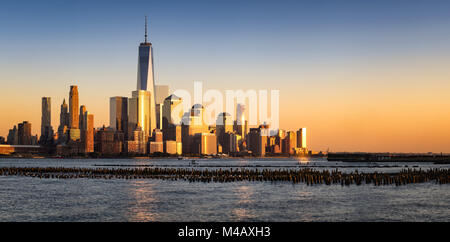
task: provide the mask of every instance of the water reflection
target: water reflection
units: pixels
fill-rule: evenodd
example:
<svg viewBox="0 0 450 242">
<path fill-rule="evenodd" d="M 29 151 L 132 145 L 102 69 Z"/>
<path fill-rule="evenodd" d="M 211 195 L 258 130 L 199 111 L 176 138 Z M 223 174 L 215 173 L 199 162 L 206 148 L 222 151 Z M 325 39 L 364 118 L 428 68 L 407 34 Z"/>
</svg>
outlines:
<svg viewBox="0 0 450 242">
<path fill-rule="evenodd" d="M 297 157 L 295 158 L 299 164 L 306 164 L 310 163 L 310 159 L 306 157 Z"/>
<path fill-rule="evenodd" d="M 254 200 L 252 199 L 253 193 L 252 187 L 251 187 L 247 185 L 238 185 L 237 190 L 236 188 L 235 193 L 237 196 L 237 202 L 236 207 L 232 210 L 232 214 L 237 217 L 237 220 L 246 220 L 250 219 L 255 218 L 255 214 L 252 213 L 249 208 L 250 208 L 255 205 L 254 204 Z"/>
<path fill-rule="evenodd" d="M 126 216 L 129 221 L 140 221 L 144 222 L 149 221 L 157 221 L 160 215 L 156 212 L 157 210 L 157 202 L 158 202 L 154 188 L 155 184 L 154 184 L 149 180 L 136 180 L 130 183 L 130 191 L 129 189 L 131 199 L 129 209 Z"/>
</svg>

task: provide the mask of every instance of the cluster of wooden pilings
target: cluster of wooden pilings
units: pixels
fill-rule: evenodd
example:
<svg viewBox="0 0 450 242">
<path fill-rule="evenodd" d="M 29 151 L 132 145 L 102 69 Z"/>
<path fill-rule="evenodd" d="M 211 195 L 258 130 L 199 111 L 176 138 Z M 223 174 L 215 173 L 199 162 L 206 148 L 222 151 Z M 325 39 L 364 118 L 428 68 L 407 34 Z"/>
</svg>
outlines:
<svg viewBox="0 0 450 242">
<path fill-rule="evenodd" d="M 264 182 L 279 182 L 306 183 L 307 185 L 326 184 L 326 185 L 339 184 L 343 186 L 368 184 L 381 185 L 395 185 L 397 186 L 416 183 L 432 182 L 438 184 L 450 184 L 450 169 L 443 168 L 425 169 L 404 169 L 398 172 L 371 172 L 367 173 L 355 171 L 349 173 L 345 173 L 337 169 L 333 170 L 317 170 L 309 168 L 291 169 L 215 169 L 211 170 L 205 169 L 169 168 L 82 168 L 56 167 L 2 167 L 0 170 L 0 176 L 22 176 L 53 179 L 66 179 L 81 178 L 104 179 L 153 179 L 176 180 L 183 180 L 191 182 L 232 182 L 241 181 Z"/>
</svg>

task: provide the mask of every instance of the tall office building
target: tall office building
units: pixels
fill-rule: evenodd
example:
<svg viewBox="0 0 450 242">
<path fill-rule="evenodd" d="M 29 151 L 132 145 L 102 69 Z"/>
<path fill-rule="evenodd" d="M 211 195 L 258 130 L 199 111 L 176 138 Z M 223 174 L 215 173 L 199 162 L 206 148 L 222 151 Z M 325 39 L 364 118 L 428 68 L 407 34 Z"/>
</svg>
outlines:
<svg viewBox="0 0 450 242">
<path fill-rule="evenodd" d="M 69 119 L 68 106 L 66 103 L 65 99 L 64 99 L 62 105 L 61 103 L 60 118 L 60 124 L 58 128 L 58 143 L 63 144 L 61 143 L 65 143 L 67 140 L 67 133 L 69 125 Z"/>
<path fill-rule="evenodd" d="M 181 130 L 180 121 L 183 114 L 182 105 L 182 99 L 174 94 L 173 94 L 165 98 L 162 113 L 162 120 L 163 140 L 166 141 L 170 140 L 174 141 L 181 142 Z M 180 113 L 176 113 L 176 109 L 179 109 Z"/>
<path fill-rule="evenodd" d="M 175 122 L 176 119 L 181 120 L 182 114 L 183 116 L 183 111 L 181 107 L 180 112 L 181 113 L 175 113 L 174 111 L 178 106 L 182 104 L 182 99 L 174 94 L 171 95 L 165 98 L 163 108 L 162 114 L 163 128 L 164 129 L 169 127 L 169 125 L 178 125 L 179 123 Z"/>
<path fill-rule="evenodd" d="M 245 139 L 246 132 L 247 127 L 247 123 L 245 117 L 245 104 L 238 103 L 236 106 L 236 120 L 234 124 L 234 130 L 237 134 L 241 135 L 242 139 Z"/>
<path fill-rule="evenodd" d="M 165 98 L 167 98 L 170 94 L 170 90 L 168 85 L 155 85 L 155 100 L 156 104 L 160 104 L 164 103 Z"/>
<path fill-rule="evenodd" d="M 87 111 L 86 107 L 84 106 L 86 105 L 82 105 L 80 106 L 79 121 L 79 126 L 78 126 L 80 130 L 84 130 L 87 128 L 85 127 L 84 126 L 86 123 L 84 119 L 85 118 L 84 115 Z"/>
<path fill-rule="evenodd" d="M 196 133 L 193 138 L 192 146 L 192 153 L 202 155 L 213 155 L 217 154 L 217 140 L 214 134 L 210 133 Z"/>
<path fill-rule="evenodd" d="M 306 149 L 307 147 L 306 132 L 306 128 L 300 128 L 297 132 L 297 148 L 302 148 Z"/>
<path fill-rule="evenodd" d="M 220 137 L 221 133 L 232 132 L 233 130 L 233 122 L 230 114 L 228 113 L 222 112 L 224 113 L 219 113 L 218 117 L 216 121 L 216 128 L 217 132 L 216 135 Z"/>
<path fill-rule="evenodd" d="M 41 124 L 41 129 L 40 144 L 49 144 L 53 143 L 53 130 L 51 124 L 51 98 L 49 97 L 42 97 L 42 103 Z"/>
<path fill-rule="evenodd" d="M 32 145 L 31 125 L 32 124 L 27 121 L 23 121 L 23 122 L 18 124 L 18 144 L 21 145 Z"/>
<path fill-rule="evenodd" d="M 60 118 L 60 126 L 65 126 L 69 127 L 69 119 L 68 106 L 64 98 L 62 105 L 61 103 Z"/>
<path fill-rule="evenodd" d="M 72 129 L 78 129 L 79 127 L 79 115 L 78 111 L 79 103 L 78 89 L 77 86 L 74 85 L 70 87 L 69 100 L 69 128 Z"/>
<path fill-rule="evenodd" d="M 289 131 L 286 133 L 286 137 L 284 138 L 282 148 L 283 146 L 283 153 L 288 154 L 295 154 L 295 148 L 297 148 L 297 141 L 296 132 L 294 131 Z"/>
<path fill-rule="evenodd" d="M 208 127 L 205 123 L 203 119 L 204 107 L 200 104 L 194 104 L 191 109 L 187 114 L 188 116 L 183 118 L 186 119 L 182 123 L 181 127 L 182 133 L 182 149 L 184 153 L 198 153 L 198 146 L 194 145 L 195 140 L 194 138 L 196 134 L 201 133 L 208 133 L 209 131 Z"/>
<path fill-rule="evenodd" d="M 18 131 L 16 125 L 14 125 L 13 129 L 10 129 L 7 137 L 7 144 L 12 145 L 17 145 L 19 144 L 18 137 Z"/>
<path fill-rule="evenodd" d="M 76 141 L 80 139 L 79 118 L 79 99 L 78 90 L 77 86 L 73 85 L 70 87 L 69 100 L 69 131 L 68 129 L 69 137 L 68 135 L 69 140 Z"/>
<path fill-rule="evenodd" d="M 94 115 L 89 113 L 84 105 L 83 104 L 80 108 L 80 132 L 81 150 L 80 148 L 81 153 L 89 153 L 94 152 Z"/>
<path fill-rule="evenodd" d="M 230 152 L 228 143 L 227 142 L 227 134 L 229 134 L 233 132 L 233 123 L 231 115 L 228 113 L 222 112 L 224 113 L 219 113 L 218 117 L 216 121 L 216 128 L 217 144 L 221 146 L 222 146 L 222 153 L 226 153 Z"/>
<path fill-rule="evenodd" d="M 264 131 L 264 128 L 260 126 L 261 127 L 255 128 L 251 128 L 249 132 L 247 137 L 248 143 L 248 150 L 252 152 L 255 156 L 265 156 L 267 143 L 267 137 Z"/>
<path fill-rule="evenodd" d="M 156 128 L 156 110 L 155 95 L 154 74 L 153 63 L 152 44 L 147 41 L 147 17 L 145 17 L 145 41 L 139 45 L 139 51 L 138 63 L 137 84 L 137 90 L 140 94 L 140 91 L 146 91 L 150 92 L 149 99 L 150 97 L 148 113 L 143 116 L 148 117 L 148 122 L 151 127 L 142 127 L 145 133 L 151 134 L 152 130 Z"/>
<path fill-rule="evenodd" d="M 128 110 L 129 111 L 128 120 L 129 129 L 128 130 L 130 138 L 136 128 L 140 127 L 144 133 L 145 138 L 151 137 L 152 132 L 156 125 L 155 123 L 155 119 L 152 120 L 151 115 L 151 108 L 152 96 L 151 92 L 142 90 L 132 91 L 132 98 L 129 99 Z"/>
<path fill-rule="evenodd" d="M 165 98 L 167 98 L 169 95 L 169 86 L 167 85 L 155 85 L 155 100 L 156 104 L 155 108 L 156 118 L 156 126 L 158 129 L 162 129 L 163 123 L 163 106 Z"/>
<path fill-rule="evenodd" d="M 126 140 L 128 136 L 128 98 L 126 97 L 121 97 L 115 96 L 117 97 L 111 97 L 110 100 L 110 126 L 113 130 L 123 132 Z"/>
</svg>

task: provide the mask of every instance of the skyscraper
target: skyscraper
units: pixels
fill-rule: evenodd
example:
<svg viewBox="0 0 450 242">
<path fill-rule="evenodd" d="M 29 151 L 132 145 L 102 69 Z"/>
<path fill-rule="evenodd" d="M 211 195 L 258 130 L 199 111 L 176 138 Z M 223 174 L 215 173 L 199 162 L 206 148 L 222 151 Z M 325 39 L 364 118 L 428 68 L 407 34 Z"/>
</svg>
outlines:
<svg viewBox="0 0 450 242">
<path fill-rule="evenodd" d="M 163 132 L 165 132 L 164 130 L 168 128 L 172 125 L 179 125 L 179 123 L 183 114 L 182 106 L 177 106 L 182 104 L 182 99 L 174 94 L 171 95 L 165 98 L 162 113 L 162 126 Z M 179 113 L 175 113 L 175 108 L 176 108 L 178 107 L 180 112 Z"/>
<path fill-rule="evenodd" d="M 145 17 L 145 41 L 139 45 L 139 51 L 138 62 L 137 85 L 137 91 L 146 91 L 150 92 L 149 113 L 144 115 L 149 118 L 150 127 L 146 129 L 147 128 L 142 127 L 146 133 L 149 129 L 151 135 L 152 130 L 156 128 L 156 114 L 155 91 L 153 61 L 153 55 L 152 44 L 147 41 L 147 17 Z"/>
<path fill-rule="evenodd" d="M 204 122 L 203 118 L 204 108 L 201 104 L 194 104 L 188 113 L 189 116 L 185 118 L 181 125 L 182 133 L 182 149 L 184 153 L 188 153 L 199 154 L 199 143 L 195 144 L 195 135 L 199 133 L 208 133 L 209 131 L 208 126 Z"/>
<path fill-rule="evenodd" d="M 80 106 L 79 121 L 79 126 L 78 126 L 80 130 L 84 130 L 87 128 L 84 126 L 86 123 L 84 119 L 85 117 L 84 115 L 87 111 L 86 107 L 84 106 L 86 105 L 82 105 Z"/>
<path fill-rule="evenodd" d="M 13 129 L 10 129 L 9 132 L 7 139 L 7 144 L 12 145 L 18 145 L 18 131 L 16 125 L 14 125 Z"/>
<path fill-rule="evenodd" d="M 128 111 L 129 109 L 128 122 L 129 128 L 128 130 L 130 138 L 134 130 L 138 127 L 140 127 L 144 133 L 145 138 L 151 136 L 152 131 L 156 128 L 155 119 L 151 120 L 151 106 L 152 94 L 148 91 L 141 90 L 137 90 L 132 92 L 132 98 L 129 99 L 129 104 Z"/>
<path fill-rule="evenodd" d="M 67 106 L 66 102 L 64 98 L 62 105 L 61 103 L 60 120 L 60 126 L 69 126 L 69 121 L 68 104 Z"/>
<path fill-rule="evenodd" d="M 79 101 L 78 90 L 77 86 L 74 85 L 70 87 L 69 100 L 69 128 L 72 129 L 78 129 L 79 127 L 79 111 L 78 113 Z"/>
<path fill-rule="evenodd" d="M 32 124 L 27 121 L 23 121 L 23 122 L 18 124 L 18 144 L 21 145 L 30 145 L 32 144 L 31 125 Z"/>
<path fill-rule="evenodd" d="M 94 115 L 89 113 L 84 105 L 83 104 L 80 108 L 80 130 L 81 150 L 80 148 L 81 153 L 89 153 L 94 152 Z"/>
<path fill-rule="evenodd" d="M 294 154 L 295 152 L 295 148 L 297 148 L 297 141 L 296 132 L 294 131 L 288 131 L 284 140 L 283 141 L 283 153 L 288 154 Z"/>
<path fill-rule="evenodd" d="M 49 97 L 42 97 L 42 103 L 41 130 L 40 143 L 43 144 L 47 144 L 52 143 L 53 137 L 53 130 L 51 124 L 51 98 Z"/>
<path fill-rule="evenodd" d="M 169 86 L 167 85 L 155 85 L 155 100 L 156 104 L 155 108 L 156 118 L 156 126 L 158 129 L 162 129 L 163 123 L 163 107 L 164 101 L 169 95 Z"/>
<path fill-rule="evenodd" d="M 69 100 L 69 139 L 75 141 L 80 139 L 79 118 L 79 108 L 78 110 L 79 105 L 79 101 L 78 90 L 77 86 L 73 85 L 70 87 Z"/>
<path fill-rule="evenodd" d="M 297 132 L 297 148 L 302 148 L 306 149 L 307 147 L 306 132 L 306 128 L 300 128 Z"/>
<path fill-rule="evenodd" d="M 162 129 L 163 133 L 164 141 L 170 140 L 174 140 L 181 143 L 181 130 L 180 121 L 183 114 L 183 106 L 181 105 L 183 101 L 180 97 L 177 97 L 174 93 L 165 99 L 162 112 Z M 180 111 L 177 113 L 176 108 Z"/>
<path fill-rule="evenodd" d="M 169 86 L 167 85 L 155 85 L 155 100 L 156 104 L 159 104 L 164 103 L 165 98 L 167 98 L 170 94 Z"/>
<path fill-rule="evenodd" d="M 265 156 L 267 141 L 267 136 L 265 135 L 264 128 L 260 126 L 261 127 L 255 128 L 251 128 L 247 136 L 248 144 L 248 150 L 252 152 L 255 156 Z"/>
<path fill-rule="evenodd" d="M 125 136 L 127 136 L 128 130 L 127 132 L 128 126 L 128 98 L 126 97 L 121 97 L 117 96 L 115 97 L 111 97 L 110 100 L 110 126 L 113 130 L 117 131 L 124 132 Z"/>
<path fill-rule="evenodd" d="M 60 124 L 58 128 L 58 143 L 65 143 L 67 140 L 67 132 L 69 125 L 69 119 L 68 106 L 65 101 L 65 99 L 64 99 L 62 105 L 61 103 L 60 120 Z"/>
<path fill-rule="evenodd" d="M 241 135 L 242 139 L 245 139 L 246 132 L 246 128 L 245 111 L 245 104 L 238 103 L 236 106 L 236 119 L 234 127 L 234 131 L 238 134 Z"/>
</svg>

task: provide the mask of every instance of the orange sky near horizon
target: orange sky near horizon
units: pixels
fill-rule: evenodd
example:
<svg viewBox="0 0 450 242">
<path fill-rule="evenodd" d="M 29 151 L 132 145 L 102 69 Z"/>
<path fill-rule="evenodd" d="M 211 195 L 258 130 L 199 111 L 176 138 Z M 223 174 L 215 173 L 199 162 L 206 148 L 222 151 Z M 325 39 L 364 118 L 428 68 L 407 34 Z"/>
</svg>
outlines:
<svg viewBox="0 0 450 242">
<path fill-rule="evenodd" d="M 444 63 L 437 59 L 435 63 L 423 62 L 410 62 L 402 67 L 390 68 L 388 63 L 376 66 L 354 65 L 338 69 L 329 68 L 327 72 L 308 70 L 300 71 L 295 75 L 288 73 L 279 77 L 281 81 L 275 85 L 268 80 L 262 80 L 259 89 L 280 89 L 280 128 L 294 130 L 307 126 L 309 147 L 314 150 L 385 152 L 439 152 L 450 153 L 450 100 L 449 96 L 450 86 L 450 72 Z M 76 82 L 66 81 L 56 85 L 48 83 L 46 78 L 59 79 L 69 79 L 57 73 L 52 77 L 48 74 L 29 76 L 33 72 L 7 77 L 8 82 L 3 81 L 0 96 L 0 136 L 7 136 L 8 130 L 14 125 L 25 120 L 31 121 L 33 134 L 40 134 L 41 96 L 52 96 L 52 125 L 56 131 L 59 121 L 59 109 L 64 97 L 67 101 L 70 84 L 79 85 L 80 105 L 84 104 L 90 112 L 94 114 L 95 126 L 109 125 L 109 96 L 129 96 L 135 87 L 135 76 L 133 69 L 126 73 L 122 73 L 124 77 L 130 75 L 130 80 L 125 87 L 112 82 L 110 86 L 103 86 L 102 82 L 95 81 L 96 78 L 107 79 L 109 74 L 88 77 L 89 71 Z M 216 88 L 221 90 L 232 89 L 244 80 L 235 77 L 224 83 L 220 78 L 204 75 L 204 79 L 211 78 L 211 82 L 204 82 L 204 91 L 211 88 Z M 243 78 L 248 78 L 240 87 L 245 90 L 250 89 L 255 81 L 252 76 L 241 73 Z M 186 80 L 187 84 L 181 88 L 189 89 L 189 85 L 193 86 L 193 81 Z M 177 88 L 171 85 L 171 92 Z"/>
</svg>

